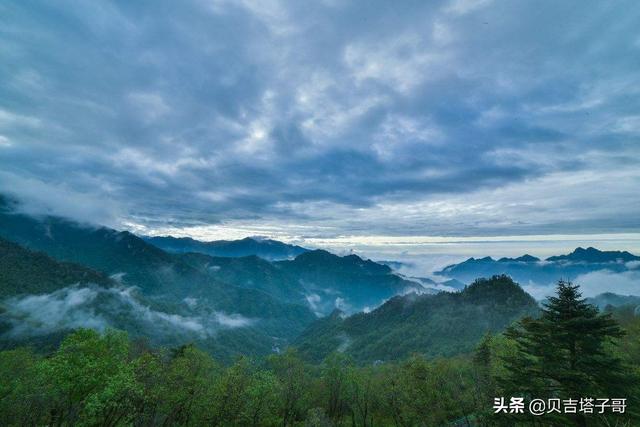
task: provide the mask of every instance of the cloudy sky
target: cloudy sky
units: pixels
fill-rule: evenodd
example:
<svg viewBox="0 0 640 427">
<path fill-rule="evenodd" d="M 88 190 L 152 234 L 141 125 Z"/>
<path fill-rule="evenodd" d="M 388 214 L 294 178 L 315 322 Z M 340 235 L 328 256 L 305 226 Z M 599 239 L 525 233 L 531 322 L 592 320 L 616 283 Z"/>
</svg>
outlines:
<svg viewBox="0 0 640 427">
<path fill-rule="evenodd" d="M 155 1 L 15 1 L 0 3 L 0 191 L 19 197 L 28 211 L 44 211 L 147 233 L 172 233 L 214 238 L 261 234 L 290 240 L 419 236 L 504 236 L 568 234 L 631 234 L 640 232 L 640 7 L 636 1 L 508 1 L 472 0 L 397 2 L 231 0 Z"/>
</svg>

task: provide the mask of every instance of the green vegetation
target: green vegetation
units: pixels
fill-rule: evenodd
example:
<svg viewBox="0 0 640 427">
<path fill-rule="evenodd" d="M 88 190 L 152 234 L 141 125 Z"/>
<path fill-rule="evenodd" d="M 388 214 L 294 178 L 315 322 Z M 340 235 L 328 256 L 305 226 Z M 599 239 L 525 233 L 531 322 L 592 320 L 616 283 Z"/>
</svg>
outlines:
<svg viewBox="0 0 640 427">
<path fill-rule="evenodd" d="M 514 321 L 524 316 L 536 314 L 539 309 L 536 301 L 507 276 L 495 276 L 489 279 L 479 279 L 459 293 L 442 293 L 435 295 L 419 295 L 413 294 L 393 298 L 371 313 L 360 313 L 344 319 L 336 313 L 311 325 L 295 342 L 304 357 L 317 362 L 333 351 L 343 351 L 359 362 L 367 362 L 397 360 L 408 357 L 412 352 L 420 352 L 430 357 L 451 356 L 471 351 L 486 332 L 501 332 Z"/>
<path fill-rule="evenodd" d="M 550 297 L 538 319 L 526 318 L 507 330 L 504 335 L 515 344 L 513 353 L 503 357 L 506 374 L 500 381 L 508 395 L 547 399 L 551 398 L 570 399 L 578 396 L 609 397 L 625 396 L 630 399 L 629 405 L 637 412 L 638 395 L 637 378 L 622 358 L 611 351 L 610 345 L 625 334 L 610 313 L 600 314 L 595 306 L 588 304 L 581 296 L 578 286 L 560 280 L 557 287 L 557 296 Z M 582 414 L 570 415 L 552 414 L 556 424 L 572 422 L 579 426 L 587 426 L 586 416 Z"/>
<path fill-rule="evenodd" d="M 346 353 L 332 352 L 319 363 L 309 364 L 293 349 L 258 360 L 241 357 L 225 366 L 191 345 L 165 351 L 152 349 L 139 340 L 129 341 L 125 333 L 112 331 L 102 334 L 89 330 L 79 330 L 67 336 L 55 353 L 43 357 L 25 348 L 0 352 L 0 417 L 5 425 L 79 425 L 112 426 L 146 425 L 283 426 L 422 426 L 454 425 L 463 426 L 576 425 L 580 426 L 637 425 L 638 365 L 640 358 L 640 320 L 629 307 L 616 308 L 603 315 L 579 298 L 577 287 L 560 282 L 557 297 L 551 299 L 538 318 L 524 318 L 503 334 L 486 334 L 473 351 L 460 356 L 431 359 L 417 353 L 395 362 L 358 364 Z M 534 420 L 493 413 L 492 404 L 495 396 L 581 397 L 592 393 L 609 397 L 627 397 L 630 403 L 626 414 L 588 416 L 581 418 L 538 417 Z M 486 298 L 475 293 L 484 282 L 478 282 L 463 298 Z"/>
<path fill-rule="evenodd" d="M 31 251 L 13 243 L 0 238 L 0 298 L 22 294 L 48 293 L 63 287 L 79 283 L 93 283 L 105 286 L 110 286 L 114 283 L 106 276 L 98 272 L 74 263 L 59 262 L 42 253 Z"/>
<path fill-rule="evenodd" d="M 183 261 L 182 256 L 167 253 L 130 233 L 104 228 L 90 227 L 53 217 L 37 218 L 9 212 L 0 199 L 0 236 L 9 240 L 0 240 L 0 298 L 26 294 L 48 294 L 77 283 L 86 284 L 92 283 L 102 287 L 118 285 L 137 288 L 136 302 L 171 316 L 177 315 L 191 319 L 210 319 L 221 313 L 256 320 L 246 327 L 220 331 L 215 341 L 205 334 L 199 339 L 187 335 L 186 340 L 195 342 L 226 361 L 238 354 L 268 354 L 274 348 L 290 341 L 317 318 L 305 302 L 281 299 L 257 286 L 247 287 L 221 281 L 217 276 Z M 130 321 L 131 307 L 119 305 L 119 310 L 109 309 L 108 317 L 134 337 L 149 336 L 156 345 L 182 345 L 185 341 L 183 331 L 160 337 L 156 328 L 140 328 Z M 29 337 L 28 343 L 58 344 L 62 334 L 55 334 L 48 337 Z M 0 301 L 0 332 L 6 332 L 9 324 L 20 319 L 5 319 L 4 301 Z M 23 337 L 1 335 L 0 348 L 12 347 Z M 96 313 L 107 306 L 97 301 Z M 118 279 L 109 279 L 107 275 L 115 275 Z"/>
<path fill-rule="evenodd" d="M 304 425 L 319 426 L 342 425 L 435 425 L 454 420 L 474 411 L 473 365 L 464 359 L 429 361 L 421 356 L 415 356 L 401 363 L 372 367 L 359 367 L 343 354 L 333 354 L 318 366 L 307 365 L 291 350 L 257 363 L 241 357 L 228 367 L 218 364 L 211 357 L 192 346 L 185 346 L 170 352 L 158 352 L 128 342 L 125 334 L 111 331 L 101 335 L 89 330 L 80 330 L 67 337 L 55 353 L 44 359 L 24 348 L 0 353 L 0 373 L 4 376 L 0 392 L 0 415 L 6 425 L 199 425 L 236 426 Z"/>
</svg>

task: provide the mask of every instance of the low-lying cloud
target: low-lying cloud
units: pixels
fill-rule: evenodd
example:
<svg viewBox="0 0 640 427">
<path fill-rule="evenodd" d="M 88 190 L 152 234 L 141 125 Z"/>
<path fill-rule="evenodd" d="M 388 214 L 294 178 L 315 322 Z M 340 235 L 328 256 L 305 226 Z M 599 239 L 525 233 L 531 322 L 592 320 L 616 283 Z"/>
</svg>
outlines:
<svg viewBox="0 0 640 427">
<path fill-rule="evenodd" d="M 227 314 L 223 312 L 217 311 L 213 313 L 215 319 L 219 324 L 228 328 L 236 328 L 249 326 L 254 323 L 254 320 L 245 317 L 239 314 Z"/>
<path fill-rule="evenodd" d="M 98 313 L 90 305 L 98 296 L 99 292 L 94 288 L 65 288 L 49 294 L 25 296 L 21 298 L 17 297 L 8 299 L 3 304 L 5 311 L 1 317 L 13 324 L 9 334 L 13 336 L 36 335 L 42 335 L 65 329 L 88 328 L 102 331 L 109 326 L 108 320 Z"/>
<path fill-rule="evenodd" d="M 609 292 L 621 295 L 633 295 L 640 296 L 640 270 L 632 270 L 621 272 L 616 272 L 609 270 L 598 270 L 578 276 L 571 282 L 580 286 L 580 290 L 584 297 L 593 297 L 606 292 Z M 531 282 L 527 284 L 522 284 L 523 289 L 537 299 L 542 300 L 555 293 L 556 283 L 544 284 L 539 284 Z"/>
<path fill-rule="evenodd" d="M 252 325 L 255 321 L 238 314 L 228 314 L 221 311 L 214 311 L 190 315 L 166 312 L 154 309 L 138 300 L 134 288 L 104 288 L 96 286 L 81 287 L 72 286 L 57 290 L 49 294 L 31 295 L 9 298 L 1 303 L 4 313 L 0 316 L 1 320 L 11 325 L 8 335 L 14 338 L 28 336 L 44 335 L 59 331 L 81 328 L 89 328 L 102 331 L 108 328 L 147 328 L 153 334 L 193 334 L 204 337 L 215 334 L 219 329 L 240 328 Z"/>
</svg>

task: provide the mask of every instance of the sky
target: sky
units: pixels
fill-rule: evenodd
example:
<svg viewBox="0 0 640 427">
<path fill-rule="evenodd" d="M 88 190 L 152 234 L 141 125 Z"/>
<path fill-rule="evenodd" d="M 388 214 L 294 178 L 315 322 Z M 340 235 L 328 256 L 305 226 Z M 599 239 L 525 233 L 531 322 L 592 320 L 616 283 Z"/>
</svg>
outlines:
<svg viewBox="0 0 640 427">
<path fill-rule="evenodd" d="M 20 1 L 0 2 L 0 192 L 17 196 L 26 212 L 54 214 L 149 234 L 175 234 L 207 239 L 263 235 L 291 241 L 347 248 L 367 244 L 382 246 L 411 237 L 427 243 L 437 239 L 490 237 L 494 241 L 575 241 L 552 236 L 579 236 L 579 241 L 621 242 L 621 248 L 640 250 L 640 5 L 636 2 L 466 0 L 399 2 L 232 0 L 142 1 Z"/>
</svg>

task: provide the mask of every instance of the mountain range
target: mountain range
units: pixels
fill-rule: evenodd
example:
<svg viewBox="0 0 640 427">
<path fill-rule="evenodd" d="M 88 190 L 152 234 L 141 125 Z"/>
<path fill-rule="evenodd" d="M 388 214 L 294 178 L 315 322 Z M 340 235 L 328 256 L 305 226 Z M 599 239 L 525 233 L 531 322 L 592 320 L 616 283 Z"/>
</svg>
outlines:
<svg viewBox="0 0 640 427">
<path fill-rule="evenodd" d="M 253 237 L 249 237 L 238 240 L 221 240 L 205 242 L 186 237 L 178 238 L 170 236 L 161 236 L 149 237 L 143 236 L 142 238 L 147 242 L 159 248 L 172 253 L 183 253 L 194 252 L 201 253 L 216 257 L 241 257 L 254 255 L 271 261 L 280 260 L 291 259 L 303 253 L 308 251 L 308 249 L 295 245 L 291 245 L 275 240 Z"/>
<path fill-rule="evenodd" d="M 293 259 L 270 262 L 254 254 L 244 257 L 214 257 L 201 253 L 169 253 L 128 232 L 80 224 L 57 217 L 36 217 L 14 212 L 6 203 L 0 207 L 0 256 L 3 266 L 0 276 L 3 301 L 0 316 L 5 332 L 22 322 L 20 329 L 29 340 L 36 336 L 56 336 L 61 330 L 94 325 L 122 327 L 133 335 L 151 338 L 153 343 L 177 345 L 183 342 L 195 341 L 224 359 L 240 353 L 264 354 L 286 345 L 316 318 L 327 314 L 337 307 L 352 312 L 375 306 L 399 293 L 425 291 L 421 284 L 400 278 L 387 267 L 355 256 L 340 257 L 325 251 L 304 251 Z M 35 309 L 36 301 L 63 313 L 55 331 L 42 327 L 44 322 Z M 9 341 L 14 342 L 19 334 L 13 332 Z"/>
<path fill-rule="evenodd" d="M 538 305 L 516 282 L 535 273 L 555 282 L 560 273 L 587 271 L 594 268 L 633 268 L 640 258 L 627 252 L 604 252 L 589 248 L 542 261 L 534 257 L 471 259 L 440 271 L 443 282 L 459 292 L 437 292 L 433 280 L 409 278 L 394 273 L 388 262 L 378 263 L 355 255 L 339 256 L 324 250 L 311 250 L 275 241 L 251 238 L 230 242 L 199 242 L 193 239 L 143 238 L 126 231 L 83 224 L 52 216 L 35 217 L 15 211 L 10 203 L 0 197 L 0 349 L 28 344 L 43 351 L 52 350 L 69 331 L 82 327 L 104 330 L 110 328 L 125 329 L 133 338 L 148 340 L 152 346 L 174 347 L 193 342 L 221 360 L 229 361 L 239 354 L 266 355 L 294 344 L 307 359 L 318 361 L 335 351 L 347 353 L 360 363 L 397 359 L 417 351 L 433 357 L 468 352 L 486 332 L 499 332 L 517 318 L 537 313 Z M 639 305 L 638 297 L 603 294 L 589 300 L 602 308 L 611 305 Z"/>
<path fill-rule="evenodd" d="M 527 284 L 532 283 L 546 285 L 554 283 L 561 278 L 568 280 L 573 280 L 577 277 L 591 272 L 603 270 L 616 273 L 629 271 L 640 267 L 640 257 L 625 251 L 602 251 L 592 247 L 584 248 L 579 247 L 569 254 L 549 257 L 543 260 L 530 255 L 525 255 L 515 258 L 506 258 L 494 259 L 490 257 L 476 258 L 470 258 L 463 262 L 450 265 L 434 273 L 446 279 L 454 279 L 465 283 L 469 283 L 479 277 L 489 277 L 494 275 L 507 274 L 519 283 Z"/>
</svg>

